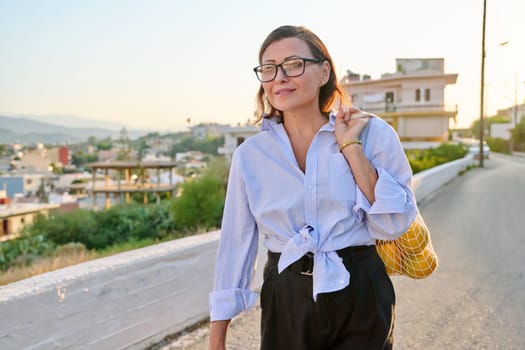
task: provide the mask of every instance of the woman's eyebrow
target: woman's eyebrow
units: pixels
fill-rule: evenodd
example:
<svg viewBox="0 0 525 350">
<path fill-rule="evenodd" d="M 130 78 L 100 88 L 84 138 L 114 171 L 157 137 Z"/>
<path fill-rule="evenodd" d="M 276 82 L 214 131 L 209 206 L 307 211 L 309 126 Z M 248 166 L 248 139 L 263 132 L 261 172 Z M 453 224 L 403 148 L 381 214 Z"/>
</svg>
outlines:
<svg viewBox="0 0 525 350">
<path fill-rule="evenodd" d="M 281 62 L 283 62 L 290 59 L 302 57 L 298 55 L 290 55 L 292 56 L 285 57 L 283 61 Z M 268 59 L 263 62 L 264 63 L 274 63 L 277 62 L 273 59 Z"/>
</svg>

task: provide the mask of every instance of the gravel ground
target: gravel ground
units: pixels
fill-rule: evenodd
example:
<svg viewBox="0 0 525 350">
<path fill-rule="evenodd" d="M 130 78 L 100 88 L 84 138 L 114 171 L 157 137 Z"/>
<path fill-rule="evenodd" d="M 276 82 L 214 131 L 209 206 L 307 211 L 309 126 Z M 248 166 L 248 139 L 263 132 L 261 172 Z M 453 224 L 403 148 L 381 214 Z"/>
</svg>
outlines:
<svg viewBox="0 0 525 350">
<path fill-rule="evenodd" d="M 227 350 L 255 350 L 259 349 L 260 339 L 259 331 L 260 309 L 258 303 L 254 309 L 244 313 L 233 319 L 228 332 L 227 345 Z M 208 331 L 209 323 L 205 322 L 197 328 L 188 333 L 182 334 L 177 337 L 169 344 L 158 349 L 161 350 L 177 350 L 181 349 L 188 350 L 202 350 L 207 349 L 208 339 Z"/>
</svg>

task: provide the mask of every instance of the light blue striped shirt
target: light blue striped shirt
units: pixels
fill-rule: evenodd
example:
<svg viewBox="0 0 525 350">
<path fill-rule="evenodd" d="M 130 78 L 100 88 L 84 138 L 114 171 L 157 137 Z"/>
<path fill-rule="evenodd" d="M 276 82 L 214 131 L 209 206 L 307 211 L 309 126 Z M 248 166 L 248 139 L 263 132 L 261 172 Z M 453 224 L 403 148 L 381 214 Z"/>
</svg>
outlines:
<svg viewBox="0 0 525 350">
<path fill-rule="evenodd" d="M 263 119 L 261 132 L 249 138 L 235 150 L 232 159 L 216 263 L 214 288 L 209 297 L 211 320 L 227 320 L 255 305 L 258 295 L 252 289 L 251 283 L 254 276 L 259 236 L 264 240 L 264 244 L 270 251 L 282 253 L 278 265 L 279 272 L 308 252 L 314 252 L 313 289 L 313 299 L 319 294 L 344 289 L 350 282 L 350 275 L 335 251 L 350 246 L 375 244 L 375 239 L 392 240 L 405 232 L 418 213 L 415 197 L 410 187 L 412 173 L 397 134 L 392 127 L 380 118 L 371 118 L 362 135 L 364 152 L 377 172 L 378 180 L 375 189 L 375 202 L 371 205 L 355 183 L 349 165 L 339 149 L 334 136 L 335 116 L 331 115 L 329 121 L 318 131 L 307 152 L 305 172 L 301 171 L 295 159 L 289 139 L 281 123 L 274 119 Z"/>
</svg>

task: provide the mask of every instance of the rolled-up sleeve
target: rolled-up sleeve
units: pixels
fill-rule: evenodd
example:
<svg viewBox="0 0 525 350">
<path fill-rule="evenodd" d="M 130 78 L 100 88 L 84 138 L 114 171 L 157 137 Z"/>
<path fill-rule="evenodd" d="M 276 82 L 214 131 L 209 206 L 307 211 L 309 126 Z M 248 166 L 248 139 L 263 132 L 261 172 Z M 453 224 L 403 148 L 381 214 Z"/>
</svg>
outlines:
<svg viewBox="0 0 525 350">
<path fill-rule="evenodd" d="M 365 152 L 372 165 L 376 170 L 378 178 L 374 191 L 376 201 L 371 205 L 364 194 L 357 188 L 355 206 L 353 210 L 359 221 L 366 220 L 369 232 L 374 239 L 387 240 L 395 239 L 405 232 L 416 217 L 418 211 L 415 196 L 411 188 L 412 171 L 396 132 L 386 122 L 382 125 L 376 123 L 371 125 L 365 146 Z"/>
<path fill-rule="evenodd" d="M 216 258 L 214 288 L 209 297 L 210 321 L 227 320 L 254 306 L 259 295 L 252 290 L 252 281 L 255 274 L 255 267 L 258 245 L 258 234 L 255 221 L 250 210 L 243 181 L 240 162 L 234 153 L 231 166 L 221 229 L 221 235 Z"/>
</svg>

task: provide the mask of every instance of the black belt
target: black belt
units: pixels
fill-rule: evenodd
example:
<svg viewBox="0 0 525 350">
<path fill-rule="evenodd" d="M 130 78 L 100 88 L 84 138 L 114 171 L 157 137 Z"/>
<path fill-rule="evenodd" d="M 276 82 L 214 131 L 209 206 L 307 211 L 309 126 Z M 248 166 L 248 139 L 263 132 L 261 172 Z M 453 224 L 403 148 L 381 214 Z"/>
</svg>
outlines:
<svg viewBox="0 0 525 350">
<path fill-rule="evenodd" d="M 337 253 L 345 262 L 350 263 L 365 259 L 372 256 L 377 255 L 377 253 L 375 245 L 371 245 L 367 246 L 363 245 L 361 246 L 350 246 L 336 251 Z M 309 252 L 286 268 L 307 276 L 312 276 L 314 263 L 314 253 Z M 281 254 L 279 253 L 268 251 L 268 263 L 277 265 Z"/>
</svg>

